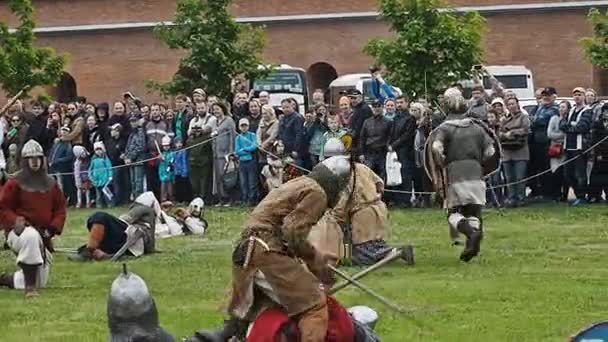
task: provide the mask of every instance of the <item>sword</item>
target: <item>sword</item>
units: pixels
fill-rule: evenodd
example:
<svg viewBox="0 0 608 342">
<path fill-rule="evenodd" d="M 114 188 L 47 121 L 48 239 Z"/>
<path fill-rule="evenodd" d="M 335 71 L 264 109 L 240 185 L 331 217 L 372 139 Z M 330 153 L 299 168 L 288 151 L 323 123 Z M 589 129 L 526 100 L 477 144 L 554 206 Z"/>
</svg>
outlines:
<svg viewBox="0 0 608 342">
<path fill-rule="evenodd" d="M 376 299 L 384 304 L 390 308 L 400 313 L 406 313 L 406 310 L 390 302 L 389 300 L 378 294 L 374 291 L 361 283 L 335 268 L 335 267 L 327 263 L 327 267 L 339 276 Z"/>
<path fill-rule="evenodd" d="M 2 109 L 0 109 L 0 115 L 3 115 L 5 111 L 9 109 L 18 99 L 18 98 L 30 87 L 26 85 L 13 97 L 7 102 L 5 106 L 2 107 Z"/>
<path fill-rule="evenodd" d="M 374 271 L 388 264 L 397 259 L 402 257 L 404 251 L 399 248 L 392 252 L 380 261 L 357 273 L 352 276 L 352 280 L 358 280 L 364 277 Z M 334 294 L 339 291 L 348 286 L 351 282 L 345 281 L 331 288 L 328 294 Z"/>
</svg>

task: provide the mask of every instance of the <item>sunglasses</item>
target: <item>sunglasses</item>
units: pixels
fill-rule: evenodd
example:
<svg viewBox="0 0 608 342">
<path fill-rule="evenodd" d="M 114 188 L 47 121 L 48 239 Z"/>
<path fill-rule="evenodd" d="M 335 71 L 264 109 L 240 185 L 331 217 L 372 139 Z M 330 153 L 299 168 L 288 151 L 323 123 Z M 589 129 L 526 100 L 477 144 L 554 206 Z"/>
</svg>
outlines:
<svg viewBox="0 0 608 342">
<path fill-rule="evenodd" d="M 76 110 L 76 108 L 73 108 L 71 107 L 67 109 L 70 111 Z"/>
<path fill-rule="evenodd" d="M 22 121 L 19 119 L 12 119 L 11 122 L 16 123 L 18 123 Z"/>
</svg>

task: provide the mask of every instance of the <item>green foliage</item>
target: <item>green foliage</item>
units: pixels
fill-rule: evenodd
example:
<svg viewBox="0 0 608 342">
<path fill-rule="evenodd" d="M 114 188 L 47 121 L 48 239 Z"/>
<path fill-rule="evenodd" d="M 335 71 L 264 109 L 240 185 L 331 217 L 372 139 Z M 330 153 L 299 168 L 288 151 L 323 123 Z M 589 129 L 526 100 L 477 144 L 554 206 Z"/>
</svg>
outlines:
<svg viewBox="0 0 608 342">
<path fill-rule="evenodd" d="M 208 93 L 226 97 L 230 92 L 232 79 L 238 76 L 253 78 L 264 73 L 257 68 L 262 63 L 261 56 L 265 43 L 263 29 L 249 25 L 238 24 L 228 12 L 228 7 L 232 0 L 179 0 L 177 6 L 177 10 L 174 25 L 160 25 L 155 30 L 158 36 L 171 50 L 186 50 L 186 55 L 180 60 L 178 72 L 174 75 L 171 81 L 163 84 L 153 81 L 149 82 L 149 86 L 160 91 L 164 95 L 174 95 L 180 93 L 189 93 L 197 87 L 205 88 Z"/>
<path fill-rule="evenodd" d="M 390 25 L 391 29 L 396 35 L 393 39 L 372 39 L 365 47 L 364 51 L 376 59 L 377 64 L 386 66 L 387 72 L 386 78 L 392 84 L 413 96 L 435 95 L 444 88 L 452 83 L 469 77 L 472 66 L 482 61 L 483 52 L 481 44 L 482 35 L 485 30 L 485 21 L 477 12 L 470 12 L 460 15 L 451 10 L 438 10 L 443 4 L 437 0 L 380 0 L 380 16 Z"/>
<path fill-rule="evenodd" d="M 35 38 L 33 30 L 35 26 L 34 15 L 34 8 L 31 0 L 8 0 L 8 6 L 18 19 L 20 23 L 14 32 L 10 32 L 8 23 L 0 22 L 0 83 L 3 89 L 11 96 L 17 94 L 23 87 L 33 88 L 37 86 L 53 85 L 61 78 L 65 64 L 65 57 L 56 55 L 52 48 L 38 48 L 34 46 Z"/>
<path fill-rule="evenodd" d="M 588 19 L 593 28 L 593 36 L 580 39 L 580 43 L 583 47 L 588 60 L 593 64 L 604 69 L 608 69 L 608 11 L 604 14 L 597 9 L 594 8 L 589 11 Z"/>
</svg>

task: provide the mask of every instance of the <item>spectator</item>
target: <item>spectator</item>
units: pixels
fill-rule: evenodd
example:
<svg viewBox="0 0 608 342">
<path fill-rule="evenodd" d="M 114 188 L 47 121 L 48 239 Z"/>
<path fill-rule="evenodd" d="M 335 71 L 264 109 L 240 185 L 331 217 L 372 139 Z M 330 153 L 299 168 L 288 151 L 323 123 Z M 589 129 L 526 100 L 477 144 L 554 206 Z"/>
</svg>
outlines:
<svg viewBox="0 0 608 342">
<path fill-rule="evenodd" d="M 398 159 L 402 165 L 401 169 L 402 183 L 400 190 L 408 192 L 412 191 L 414 177 L 416 165 L 414 151 L 414 143 L 417 127 L 416 119 L 408 112 L 408 100 L 407 96 L 401 96 L 396 99 L 396 114 L 393 120 L 389 150 L 397 153 Z M 406 208 L 411 206 L 411 193 L 407 193 L 403 197 L 403 204 Z"/>
<path fill-rule="evenodd" d="M 383 78 L 380 70 L 376 68 L 370 69 L 372 76 L 372 80 L 371 84 L 372 88 L 372 92 L 377 100 L 384 104 L 388 99 L 394 99 L 402 94 L 397 88 L 393 87 L 386 82 Z"/>
<path fill-rule="evenodd" d="M 165 123 L 166 121 L 167 127 L 167 134 L 171 139 L 175 138 L 175 132 L 174 128 L 175 116 L 173 109 L 169 108 L 165 111 L 164 118 Z"/>
<path fill-rule="evenodd" d="M 270 150 L 277 139 L 279 127 L 279 123 L 276 117 L 275 111 L 273 107 L 269 105 L 263 105 L 261 110 L 262 112 L 262 118 L 256 133 L 257 144 L 259 147 L 259 153 L 263 160 L 266 158 L 266 151 Z"/>
<path fill-rule="evenodd" d="M 235 153 L 239 160 L 239 175 L 241 195 L 241 204 L 246 205 L 253 206 L 257 204 L 258 198 L 258 167 L 255 152 L 257 148 L 256 143 L 256 134 L 249 131 L 249 121 L 245 118 L 239 119 L 239 128 L 240 134 L 237 135 L 235 139 Z"/>
<path fill-rule="evenodd" d="M 312 95 L 312 105 L 315 106 L 319 104 L 323 104 L 325 103 L 324 92 L 322 89 L 316 88 L 318 89 L 315 89 Z"/>
<path fill-rule="evenodd" d="M 506 117 L 508 112 L 507 109 L 505 105 L 505 101 L 501 98 L 497 97 L 492 100 L 491 104 L 491 108 L 495 111 L 498 116 L 498 120 L 501 121 Z M 487 120 L 486 118 L 484 121 Z"/>
<path fill-rule="evenodd" d="M 59 107 L 50 114 L 48 119 L 47 120 L 47 126 L 46 126 L 49 137 L 49 138 L 52 142 L 58 135 L 58 131 L 61 125 L 61 120 L 60 107 Z"/>
<path fill-rule="evenodd" d="M 252 133 L 256 133 L 260 123 L 261 119 L 261 106 L 260 102 L 256 99 L 251 99 L 248 106 L 249 112 L 247 118 L 249 122 L 249 128 Z"/>
<path fill-rule="evenodd" d="M 527 165 L 530 158 L 528 143 L 528 137 L 530 126 L 530 122 L 528 116 L 523 114 L 520 108 L 518 98 L 510 98 L 507 103 L 509 113 L 501 123 L 499 131 L 499 137 L 503 150 L 503 155 L 502 159 L 507 183 L 512 184 L 508 188 L 508 200 L 510 206 L 518 206 L 522 204 L 525 199 L 525 195 L 526 184 L 522 181 L 526 176 Z"/>
<path fill-rule="evenodd" d="M 283 177 L 284 168 L 282 160 L 278 158 L 272 156 L 268 156 L 267 164 L 262 168 L 261 176 L 262 175 L 265 181 L 264 185 L 266 193 L 267 193 L 280 187 L 283 183 Z"/>
<path fill-rule="evenodd" d="M 100 133 L 104 139 L 108 137 L 109 135 L 108 127 L 109 113 L 109 107 L 108 103 L 104 102 L 97 105 L 96 116 L 99 129 Z"/>
<path fill-rule="evenodd" d="M 341 140 L 347 133 L 347 131 L 341 127 L 336 118 L 331 116 L 326 118 L 327 126 L 327 130 L 323 136 L 323 143 L 320 150 L 319 161 L 325 160 L 324 149 L 325 143 L 332 138 L 336 138 Z M 352 146 L 352 140 L 351 143 Z"/>
<path fill-rule="evenodd" d="M 26 136 L 26 141 L 31 139 L 36 141 L 42 146 L 45 153 L 51 148 L 52 141 L 49 137 L 48 130 L 46 129 L 46 125 L 48 117 L 45 106 L 40 102 L 37 101 L 33 103 L 32 108 L 33 117 L 28 123 L 29 127 Z"/>
<path fill-rule="evenodd" d="M 488 207 L 494 207 L 492 206 L 500 207 L 503 202 L 504 195 L 505 191 L 501 185 L 503 184 L 501 174 L 502 170 L 501 169 L 489 178 L 487 182 L 489 186 L 486 192 L 486 198 L 490 199 L 486 205 Z M 499 119 L 499 113 L 492 109 L 487 112 L 487 124 L 490 129 L 498 136 L 500 135 L 500 131 L 501 123 Z"/>
<path fill-rule="evenodd" d="M 302 166 L 302 160 L 300 159 L 301 150 L 303 143 L 303 131 L 304 119 L 299 114 L 295 112 L 293 103 L 288 99 L 284 99 L 281 103 L 283 113 L 283 117 L 280 119 L 278 133 L 278 137 L 283 143 L 285 147 L 285 153 L 291 156 L 295 160 L 298 165 Z"/>
<path fill-rule="evenodd" d="M 126 143 L 124 155 L 124 163 L 128 165 L 128 169 L 131 186 L 131 198 L 134 199 L 143 193 L 144 176 L 145 172 L 144 164 L 142 163 L 146 158 L 146 136 L 143 127 L 143 118 L 136 114 L 135 114 L 130 117 L 131 132 Z"/>
<path fill-rule="evenodd" d="M 266 91 L 261 91 L 259 94 L 258 98 L 261 106 L 269 105 L 270 103 L 270 96 L 268 92 Z"/>
<path fill-rule="evenodd" d="M 69 103 L 67 109 L 66 116 L 70 121 L 69 126 L 72 131 L 68 134 L 64 135 L 59 138 L 64 141 L 69 142 L 73 145 L 83 145 L 84 118 L 79 114 L 79 108 L 77 103 Z"/>
<path fill-rule="evenodd" d="M 85 113 L 85 117 L 88 117 L 92 115 L 95 115 L 96 111 L 96 106 L 92 103 L 87 103 L 84 108 Z"/>
<path fill-rule="evenodd" d="M 89 154 L 83 146 L 74 146 L 72 151 L 74 158 L 73 171 L 75 182 L 77 198 L 76 208 L 90 208 L 93 202 L 91 200 L 91 183 L 88 172 L 90 165 Z"/>
<path fill-rule="evenodd" d="M 160 199 L 160 183 L 158 178 L 157 159 L 154 159 L 159 156 L 161 143 L 164 136 L 168 135 L 167 129 L 167 125 L 164 120 L 162 120 L 160 104 L 156 103 L 151 105 L 150 116 L 150 120 L 145 127 L 147 143 L 147 149 L 148 155 L 151 160 L 146 164 L 146 181 L 147 189 L 154 192 L 155 196 Z"/>
<path fill-rule="evenodd" d="M 113 173 L 114 177 L 113 187 L 114 201 L 114 205 L 120 205 L 124 204 L 128 201 L 130 192 L 129 171 L 127 167 L 125 167 L 125 153 L 127 138 L 124 137 L 122 132 L 126 130 L 120 123 L 116 123 L 110 127 L 110 137 L 105 144 L 107 155 L 112 164 L 115 168 Z"/>
<path fill-rule="evenodd" d="M 410 103 L 410 114 L 416 119 L 417 127 L 414 142 L 416 169 L 414 177 L 414 188 L 416 193 L 415 206 L 418 207 L 428 207 L 431 205 L 429 192 L 432 191 L 432 187 L 431 182 L 424 169 L 424 148 L 428 137 L 433 128 L 434 124 L 431 113 L 427 111 L 422 103 L 418 102 Z"/>
<path fill-rule="evenodd" d="M 11 127 L 6 134 L 5 138 L 3 142 L 3 149 L 6 151 L 10 145 L 15 143 L 18 147 L 18 151 L 20 152 L 26 141 L 27 134 L 29 127 L 25 122 L 22 115 L 13 114 L 10 119 Z M 18 163 L 20 166 L 20 154 L 18 154 Z M 3 153 L 6 155 L 7 153 Z"/>
<path fill-rule="evenodd" d="M 387 99 L 384 103 L 384 118 L 391 122 L 393 122 L 396 115 L 396 103 L 394 99 Z"/>
<path fill-rule="evenodd" d="M 192 94 L 192 99 L 194 103 L 193 105 L 196 107 L 196 105 L 200 103 L 204 103 L 207 101 L 207 97 L 205 92 L 204 90 L 200 88 L 195 88 Z"/>
<path fill-rule="evenodd" d="M 83 146 L 88 150 L 93 150 L 93 144 L 98 141 L 103 141 L 104 137 L 101 132 L 95 116 L 92 114 L 87 117 L 85 123 L 86 125 L 83 134 L 84 135 L 83 140 Z"/>
<path fill-rule="evenodd" d="M 359 90 L 353 89 L 349 91 L 348 95 L 351 101 L 351 106 L 353 110 L 352 118 L 350 124 L 350 128 L 352 132 L 353 136 L 353 146 L 355 147 L 364 146 L 359 143 L 359 138 L 363 125 L 366 120 L 372 116 L 372 111 L 368 105 L 363 101 L 363 95 Z M 359 155 L 360 154 L 365 151 L 359 151 Z"/>
<path fill-rule="evenodd" d="M 309 159 L 308 166 L 312 169 L 315 165 L 319 163 L 320 158 L 321 150 L 325 142 L 324 135 L 327 130 L 325 118 L 322 113 L 318 113 L 310 110 L 310 117 L 309 121 L 305 123 L 305 141 L 308 141 L 308 153 Z"/>
<path fill-rule="evenodd" d="M 602 115 L 602 104 L 597 97 L 595 90 L 591 88 L 587 88 L 585 91 L 585 102 L 587 106 L 588 106 L 592 113 L 592 122 L 601 121 Z"/>
<path fill-rule="evenodd" d="M 215 137 L 212 144 L 214 161 L 213 164 L 213 175 L 214 179 L 213 186 L 213 193 L 218 201 L 218 205 L 230 206 L 230 194 L 224 189 L 223 178 L 228 156 L 234 153 L 234 144 L 236 136 L 235 124 L 225 104 L 219 102 L 212 105 L 212 109 L 213 113 L 216 117 L 217 121 L 217 127 L 211 136 Z"/>
<path fill-rule="evenodd" d="M 585 105 L 585 89 L 581 87 L 577 87 L 572 92 L 575 104 L 568 116 L 560 121 L 560 128 L 565 134 L 565 145 L 566 159 L 575 159 L 571 162 L 565 165 L 565 178 L 568 184 L 573 187 L 576 196 L 576 200 L 572 204 L 576 206 L 586 203 L 585 197 L 587 189 L 587 158 L 584 152 L 590 145 L 591 140 L 592 112 L 590 108 Z"/>
<path fill-rule="evenodd" d="M 207 106 L 209 111 L 212 112 L 212 108 L 213 104 L 218 103 L 219 101 L 218 97 L 214 95 L 209 95 L 207 98 Z"/>
<path fill-rule="evenodd" d="M 130 133 L 130 128 L 128 116 L 126 113 L 126 105 L 122 102 L 115 102 L 113 108 L 113 112 L 112 116 L 108 119 L 108 128 L 115 126 L 116 123 L 120 124 L 121 128 L 121 138 L 127 139 Z"/>
<path fill-rule="evenodd" d="M 327 105 L 323 103 L 322 103 L 314 106 L 314 111 L 317 117 L 320 117 L 322 122 L 325 122 L 325 119 L 328 115 L 329 114 Z"/>
<path fill-rule="evenodd" d="M 467 113 L 467 117 L 468 116 L 483 120 L 485 121 L 487 118 L 487 114 L 490 108 L 490 107 L 486 101 L 486 95 L 484 87 L 481 85 L 475 85 L 472 90 L 472 97 L 469 104 L 469 108 Z"/>
<path fill-rule="evenodd" d="M 183 147 L 181 140 L 175 140 L 174 163 L 174 171 L 175 175 L 174 186 L 174 200 L 180 203 L 186 203 L 192 201 L 192 194 L 189 176 L 190 169 L 188 163 L 188 152 Z"/>
<path fill-rule="evenodd" d="M 209 114 L 205 103 L 196 103 L 196 109 L 197 115 L 191 121 L 188 133 L 189 137 L 187 144 L 189 149 L 188 154 L 190 169 L 190 181 L 192 188 L 194 197 L 200 197 L 207 202 L 211 202 L 211 192 L 210 187 L 213 174 L 213 154 L 212 145 L 208 141 L 211 137 L 212 132 L 216 129 L 217 119 L 213 114 Z"/>
<path fill-rule="evenodd" d="M 569 101 L 565 100 L 559 104 L 559 115 L 552 116 L 548 124 L 547 135 L 550 140 L 550 146 L 548 152 L 550 159 L 551 176 L 550 181 L 550 190 L 552 200 L 558 202 L 567 200 L 568 190 L 564 182 L 564 168 L 561 164 L 565 161 L 565 154 L 563 150 L 563 147 L 565 135 L 559 128 L 560 121 L 568 116 L 571 109 L 571 105 Z"/>
<path fill-rule="evenodd" d="M 530 170 L 529 174 L 536 174 L 541 173 L 549 169 L 549 158 L 547 154 L 549 145 L 549 139 L 547 136 L 547 130 L 550 119 L 554 116 L 559 116 L 559 112 L 558 105 L 554 102 L 555 89 L 551 87 L 546 87 L 541 92 L 542 100 L 533 117 L 531 117 L 531 129 L 530 158 L 531 162 L 529 165 Z M 551 183 L 551 176 L 546 173 L 536 178 L 533 183 L 529 184 L 531 191 L 530 197 L 537 197 L 543 199 L 550 199 L 552 194 L 550 189 Z"/>
<path fill-rule="evenodd" d="M 172 201 L 174 192 L 175 169 L 174 160 L 174 153 L 171 148 L 171 139 L 168 135 L 162 138 L 162 152 L 160 156 L 160 160 L 158 164 L 158 170 L 161 187 L 161 202 Z"/>
<path fill-rule="evenodd" d="M 594 145 L 597 144 L 594 150 L 594 163 L 590 178 L 589 199 L 591 203 L 600 203 L 602 200 L 602 192 L 608 197 L 608 105 L 604 104 L 602 107 L 602 113 L 599 119 L 594 122 L 592 141 Z"/>
<path fill-rule="evenodd" d="M 353 116 L 353 112 L 351 104 L 351 100 L 346 96 L 342 96 L 339 100 L 339 112 L 336 117 L 338 122 L 342 127 L 347 128 L 351 128 L 351 121 Z"/>
<path fill-rule="evenodd" d="M 72 165 L 73 157 L 71 144 L 67 141 L 63 141 L 59 138 L 53 145 L 50 151 L 49 158 L 49 172 L 55 174 L 60 174 L 55 177 L 58 179 L 58 185 L 63 192 L 67 199 L 71 195 L 75 194 L 72 184 L 73 181 L 71 175 L 73 170 Z M 65 126 L 60 128 L 60 137 L 70 133 L 70 128 Z"/>
<path fill-rule="evenodd" d="M 359 143 L 359 155 L 360 161 L 365 163 L 371 169 L 381 178 L 385 178 L 385 173 L 386 155 L 390 137 L 392 123 L 383 117 L 383 110 L 381 101 L 372 102 L 373 116 L 364 121 L 361 131 Z"/>
<path fill-rule="evenodd" d="M 187 98 L 183 95 L 179 95 L 176 97 L 175 104 L 177 113 L 174 120 L 172 125 L 175 136 L 174 140 L 179 140 L 182 142 L 186 142 L 187 138 L 187 131 L 190 118 L 187 113 Z M 167 119 L 166 118 L 167 123 L 172 122 Z"/>
<path fill-rule="evenodd" d="M 99 210 L 105 206 L 112 207 L 112 194 L 109 190 L 109 185 L 112 181 L 112 165 L 106 154 L 105 146 L 101 141 L 94 144 L 94 155 L 90 163 L 89 171 L 89 175 L 92 184 L 95 189 L 96 197 L 96 206 Z"/>
<path fill-rule="evenodd" d="M 148 105 L 142 105 L 142 106 L 140 110 L 142 119 L 146 122 L 149 120 L 150 110 L 150 106 Z"/>
<path fill-rule="evenodd" d="M 238 91 L 234 97 L 233 108 L 232 112 L 236 120 L 245 117 L 249 114 L 248 104 L 249 100 L 249 96 L 246 92 L 242 91 Z"/>
</svg>

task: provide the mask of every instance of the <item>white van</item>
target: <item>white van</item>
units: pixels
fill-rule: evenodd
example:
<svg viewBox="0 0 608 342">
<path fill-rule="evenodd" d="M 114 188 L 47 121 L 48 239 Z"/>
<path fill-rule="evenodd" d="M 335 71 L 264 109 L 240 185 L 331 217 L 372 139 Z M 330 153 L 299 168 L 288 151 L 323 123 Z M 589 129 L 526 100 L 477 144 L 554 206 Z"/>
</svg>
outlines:
<svg viewBox="0 0 608 342">
<path fill-rule="evenodd" d="M 372 90 L 372 77 L 370 73 L 359 73 L 342 75 L 331 82 L 329 86 L 330 96 L 330 105 L 332 109 L 337 110 L 338 102 L 342 92 L 345 92 L 350 89 L 357 89 L 363 94 L 363 98 L 366 103 L 370 103 L 376 100 Z M 402 91 L 398 88 L 394 87 L 399 93 Z"/>
<path fill-rule="evenodd" d="M 309 101 L 308 94 L 308 87 L 306 73 L 304 69 L 284 64 L 275 67 L 266 78 L 251 80 L 250 89 L 254 89 L 256 96 L 262 91 L 267 91 L 270 96 L 270 105 L 276 108 L 279 108 L 283 99 L 292 98 L 298 102 L 299 108 L 299 112 L 303 114 L 308 106 Z M 258 68 L 264 68 L 263 65 Z"/>
<path fill-rule="evenodd" d="M 522 65 L 506 65 L 502 66 L 498 65 L 493 65 L 489 66 L 485 66 L 489 73 L 493 75 L 499 82 L 503 84 L 506 90 L 510 90 L 514 92 L 518 98 L 522 99 L 527 98 L 533 98 L 535 97 L 534 93 L 535 91 L 532 72 L 529 69 Z M 488 76 L 484 76 L 483 83 L 487 93 L 490 94 L 492 90 L 492 85 Z"/>
</svg>

